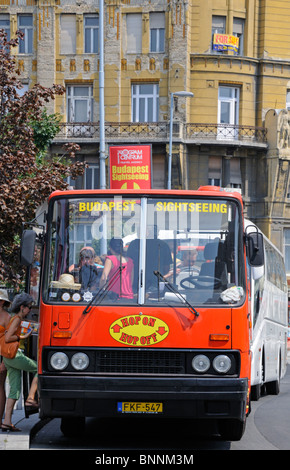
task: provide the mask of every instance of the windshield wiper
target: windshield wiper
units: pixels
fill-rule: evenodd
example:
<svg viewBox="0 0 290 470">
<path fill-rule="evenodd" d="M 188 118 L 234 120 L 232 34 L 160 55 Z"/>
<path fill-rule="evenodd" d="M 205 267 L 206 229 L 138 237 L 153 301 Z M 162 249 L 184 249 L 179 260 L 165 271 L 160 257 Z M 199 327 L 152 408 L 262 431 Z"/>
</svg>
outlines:
<svg viewBox="0 0 290 470">
<path fill-rule="evenodd" d="M 110 289 L 112 285 L 116 282 L 118 278 L 121 274 L 121 271 L 126 267 L 124 266 L 120 266 L 110 279 L 108 279 L 104 285 L 99 290 L 96 294 L 91 300 L 90 302 L 83 311 L 83 314 L 86 314 L 90 312 L 92 308 L 96 305 L 98 301 L 102 301 Z"/>
<path fill-rule="evenodd" d="M 158 278 L 158 285 L 160 281 L 160 279 L 166 284 L 167 288 L 177 296 L 182 302 L 186 304 L 191 312 L 197 317 L 199 316 L 199 314 L 195 308 L 190 304 L 168 280 L 158 271 L 153 271 L 154 273 Z"/>
</svg>

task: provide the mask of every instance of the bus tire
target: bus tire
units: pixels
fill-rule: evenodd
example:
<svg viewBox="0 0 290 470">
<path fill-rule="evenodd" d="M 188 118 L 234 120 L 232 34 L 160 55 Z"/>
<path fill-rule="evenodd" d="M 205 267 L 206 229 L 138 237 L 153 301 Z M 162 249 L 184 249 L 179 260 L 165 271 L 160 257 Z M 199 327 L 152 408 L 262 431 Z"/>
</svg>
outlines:
<svg viewBox="0 0 290 470">
<path fill-rule="evenodd" d="M 266 383 L 266 386 L 267 394 L 272 395 L 278 395 L 280 391 L 280 384 L 279 380 L 277 380 L 270 382 Z"/>
<path fill-rule="evenodd" d="M 85 430 L 85 418 L 81 417 L 64 417 L 62 418 L 61 419 L 61 423 L 60 428 L 62 433 L 67 437 L 77 437 L 83 434 Z"/>
<path fill-rule="evenodd" d="M 260 399 L 261 395 L 261 391 L 262 385 L 260 384 L 255 385 L 251 386 L 251 400 L 254 401 L 258 401 Z"/>
<path fill-rule="evenodd" d="M 261 397 L 261 396 L 265 394 L 264 373 L 265 375 L 264 355 L 264 351 L 263 349 L 262 356 L 262 360 L 260 366 L 260 375 L 262 382 L 258 384 L 251 386 L 251 400 L 256 401 L 258 401 Z"/>
<path fill-rule="evenodd" d="M 219 433 L 220 434 L 222 439 L 228 441 L 239 441 L 242 437 L 244 433 L 246 425 L 246 420 L 242 421 L 241 421 L 237 419 L 223 419 L 219 421 L 218 425 Z"/>
<path fill-rule="evenodd" d="M 281 368 L 281 360 L 279 356 L 278 371 L 278 377 L 276 380 L 266 383 L 266 390 L 268 394 L 273 395 L 278 395 L 280 391 L 280 386 Z"/>
</svg>

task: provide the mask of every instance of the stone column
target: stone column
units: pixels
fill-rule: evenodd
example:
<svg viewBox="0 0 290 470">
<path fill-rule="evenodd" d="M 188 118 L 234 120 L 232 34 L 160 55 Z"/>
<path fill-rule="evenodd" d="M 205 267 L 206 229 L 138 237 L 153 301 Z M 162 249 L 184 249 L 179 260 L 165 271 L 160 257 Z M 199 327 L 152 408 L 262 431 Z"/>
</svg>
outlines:
<svg viewBox="0 0 290 470">
<path fill-rule="evenodd" d="M 39 0 L 37 11 L 37 32 L 36 30 L 37 38 L 37 53 L 36 58 L 37 82 L 46 87 L 51 87 L 56 82 L 55 77 L 55 71 L 56 67 L 55 58 L 55 42 L 57 39 L 55 36 L 55 23 L 54 0 Z M 50 101 L 47 105 L 48 113 L 52 113 L 55 112 L 54 105 L 55 101 Z"/>
</svg>

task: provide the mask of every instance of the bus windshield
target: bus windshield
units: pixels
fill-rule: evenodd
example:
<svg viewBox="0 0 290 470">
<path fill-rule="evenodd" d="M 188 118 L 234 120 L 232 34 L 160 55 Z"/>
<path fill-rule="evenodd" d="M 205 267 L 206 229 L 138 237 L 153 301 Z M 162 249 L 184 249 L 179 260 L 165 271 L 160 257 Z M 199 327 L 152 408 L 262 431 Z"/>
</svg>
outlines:
<svg viewBox="0 0 290 470">
<path fill-rule="evenodd" d="M 48 218 L 48 239 L 43 287 L 43 300 L 49 303 L 69 303 L 86 305 L 91 302 L 104 305 L 116 304 L 185 306 L 185 300 L 195 306 L 205 304 L 229 306 L 243 302 L 245 288 L 241 216 L 238 203 L 225 197 L 221 198 L 141 196 L 104 196 L 78 197 L 63 197 L 53 199 Z"/>
</svg>

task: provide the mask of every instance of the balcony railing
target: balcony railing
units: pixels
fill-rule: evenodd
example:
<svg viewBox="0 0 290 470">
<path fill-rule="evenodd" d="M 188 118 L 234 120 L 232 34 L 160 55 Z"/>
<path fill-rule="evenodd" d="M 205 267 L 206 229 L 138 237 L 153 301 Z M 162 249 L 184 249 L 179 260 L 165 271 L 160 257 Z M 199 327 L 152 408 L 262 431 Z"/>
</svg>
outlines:
<svg viewBox="0 0 290 470">
<path fill-rule="evenodd" d="M 249 146 L 261 146 L 265 147 L 267 144 L 267 129 L 260 127 L 238 125 L 220 124 L 213 124 L 191 123 L 184 124 L 179 122 L 174 122 L 173 127 L 173 141 L 177 142 L 196 143 L 217 143 L 215 144 L 234 142 L 237 144 Z M 105 138 L 108 143 L 128 142 L 169 142 L 169 122 L 140 123 L 124 122 L 105 122 Z M 87 122 L 85 123 L 61 123 L 59 132 L 54 139 L 54 143 L 70 141 L 99 142 L 99 122 Z"/>
<path fill-rule="evenodd" d="M 230 140 L 246 142 L 267 143 L 267 129 L 261 127 L 232 125 L 228 124 L 202 124 L 190 123 L 185 125 L 186 127 L 186 138 L 190 140 Z"/>
<path fill-rule="evenodd" d="M 155 140 L 158 139 L 163 141 L 166 140 L 169 132 L 169 125 L 167 122 L 163 123 L 156 122 L 152 123 L 113 122 L 115 123 L 107 122 L 105 124 L 105 135 L 106 139 L 114 140 L 135 139 L 145 138 L 147 140 L 151 138 Z M 55 138 L 55 140 L 72 139 L 93 139 L 98 141 L 99 137 L 100 127 L 99 122 L 89 122 L 85 123 L 60 123 L 60 131 Z"/>
</svg>

